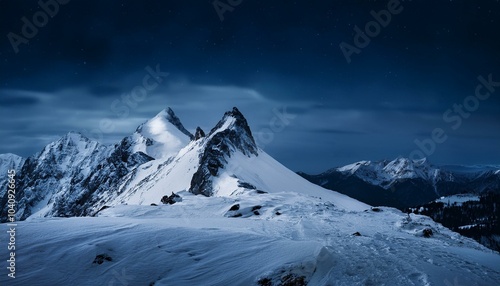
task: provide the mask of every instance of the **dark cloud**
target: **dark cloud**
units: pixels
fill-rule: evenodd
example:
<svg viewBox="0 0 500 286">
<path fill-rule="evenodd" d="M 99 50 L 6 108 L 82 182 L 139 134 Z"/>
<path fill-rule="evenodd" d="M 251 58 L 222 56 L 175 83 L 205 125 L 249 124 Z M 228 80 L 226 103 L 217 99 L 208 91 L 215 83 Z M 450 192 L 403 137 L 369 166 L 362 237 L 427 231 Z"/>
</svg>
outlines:
<svg viewBox="0 0 500 286">
<path fill-rule="evenodd" d="M 4 91 L 0 91 L 0 108 L 21 108 L 23 107 L 36 105 L 40 103 L 40 99 L 36 97 L 32 96 L 20 95 L 15 92 Z"/>
<path fill-rule="evenodd" d="M 492 74 L 495 81 L 500 81 L 500 39 L 494 35 L 500 27 L 500 3 L 492 1 L 478 3 L 473 1 L 441 1 L 433 3 L 402 1 L 404 12 L 393 16 L 390 23 L 348 64 L 339 47 L 342 41 L 353 44 L 355 26 L 362 27 L 373 19 L 370 12 L 384 9 L 389 1 L 244 1 L 231 12 L 226 12 L 222 23 L 210 1 L 90 1 L 69 1 L 27 44 L 21 44 L 16 55 L 7 36 L 10 32 L 22 34 L 22 16 L 31 19 L 39 8 L 36 1 L 0 1 L 0 105 L 2 122 L 14 122 L 0 131 L 0 153 L 15 152 L 28 156 L 50 139 L 71 129 L 95 129 L 102 117 L 117 120 L 117 129 L 106 137 L 107 143 L 133 130 L 134 126 L 169 105 L 183 113 L 187 125 L 211 128 L 225 110 L 235 105 L 243 108 L 254 129 L 266 128 L 273 115 L 273 108 L 287 107 L 297 118 L 285 131 L 278 133 L 266 149 L 284 163 L 296 169 L 324 168 L 361 159 L 389 158 L 410 153 L 416 134 L 430 133 L 435 127 L 450 128 L 441 118 L 444 112 L 474 94 L 478 76 Z M 500 91 L 496 91 L 464 124 L 457 133 L 449 130 L 450 140 L 429 159 L 446 163 L 460 158 L 464 163 L 482 161 L 498 162 L 497 142 L 486 138 L 497 131 L 500 120 Z M 118 120 L 110 109 L 111 102 L 141 83 L 145 67 L 158 65 L 171 75 L 132 109 L 128 118 Z M 454 134 L 478 139 L 482 151 L 454 152 L 464 142 Z M 19 142 L 18 150 L 8 144 L 15 135 L 33 138 L 34 144 Z"/>
<path fill-rule="evenodd" d="M 334 135 L 364 135 L 368 133 L 364 132 L 350 130 L 346 130 L 330 129 L 326 128 L 324 129 L 315 129 L 309 130 L 310 132 L 315 133 Z"/>
<path fill-rule="evenodd" d="M 116 86 L 104 85 L 96 85 L 98 86 L 93 86 L 89 87 L 89 90 L 90 94 L 98 97 L 107 96 L 113 96 L 118 97 L 124 90 L 121 88 Z"/>
</svg>

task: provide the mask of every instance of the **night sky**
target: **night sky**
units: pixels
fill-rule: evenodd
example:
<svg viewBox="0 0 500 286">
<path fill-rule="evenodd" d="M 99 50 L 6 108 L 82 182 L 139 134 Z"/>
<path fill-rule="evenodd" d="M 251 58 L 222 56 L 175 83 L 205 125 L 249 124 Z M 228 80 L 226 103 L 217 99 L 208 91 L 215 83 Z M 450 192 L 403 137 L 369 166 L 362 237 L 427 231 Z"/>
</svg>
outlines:
<svg viewBox="0 0 500 286">
<path fill-rule="evenodd" d="M 394 1 L 261 1 L 254 0 L 182 1 L 63 1 L 55 7 L 55 0 L 41 0 L 53 17 L 48 16 L 36 1 L 2 0 L 0 4 L 0 121 L 0 153 L 14 153 L 25 157 L 30 156 L 69 131 L 77 131 L 106 143 L 114 143 L 133 132 L 138 125 L 170 105 L 189 130 L 193 131 L 198 125 L 208 132 L 228 109 L 237 106 L 247 118 L 260 146 L 289 168 L 313 173 L 361 160 L 393 159 L 400 156 L 416 159 L 424 155 L 434 164 L 500 164 L 500 1 Z M 374 22 L 373 12 L 388 10 L 389 5 L 394 13 L 381 11 L 384 26 Z M 340 47 L 341 43 L 352 47 L 349 64 Z M 363 31 L 369 42 L 362 43 L 354 27 Z M 23 17 L 38 30 L 24 29 Z"/>
</svg>

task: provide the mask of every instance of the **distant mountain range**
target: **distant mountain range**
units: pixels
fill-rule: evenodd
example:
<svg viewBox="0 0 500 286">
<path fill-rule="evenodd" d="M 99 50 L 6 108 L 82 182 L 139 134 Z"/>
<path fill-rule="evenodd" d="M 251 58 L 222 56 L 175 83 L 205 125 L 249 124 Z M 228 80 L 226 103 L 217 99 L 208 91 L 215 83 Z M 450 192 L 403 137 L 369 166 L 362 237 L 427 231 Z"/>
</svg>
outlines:
<svg viewBox="0 0 500 286">
<path fill-rule="evenodd" d="M 415 161 L 405 158 L 398 158 L 391 161 L 362 161 L 345 166 L 331 169 L 318 175 L 311 175 L 301 172 L 297 173 L 310 181 L 326 188 L 342 193 L 371 205 L 379 205 L 395 207 L 402 209 L 430 202 L 440 197 L 465 193 L 481 194 L 490 191 L 500 191 L 500 166 L 436 166 L 429 163 L 426 159 Z"/>
</svg>

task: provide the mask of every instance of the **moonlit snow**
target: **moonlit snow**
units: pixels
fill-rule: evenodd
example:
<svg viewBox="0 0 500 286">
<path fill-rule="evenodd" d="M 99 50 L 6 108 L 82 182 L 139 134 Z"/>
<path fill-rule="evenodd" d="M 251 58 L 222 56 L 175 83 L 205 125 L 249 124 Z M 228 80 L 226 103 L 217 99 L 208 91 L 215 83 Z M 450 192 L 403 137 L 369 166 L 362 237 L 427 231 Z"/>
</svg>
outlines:
<svg viewBox="0 0 500 286">
<path fill-rule="evenodd" d="M 287 285 L 498 285 L 500 278 L 500 255 L 434 222 L 426 216 L 408 215 L 389 207 L 372 207 L 349 197 L 310 183 L 275 160 L 256 146 L 244 119 L 237 109 L 232 109 L 206 137 L 189 140 L 189 132 L 173 129 L 170 121 L 158 116 L 144 124 L 133 136 L 142 137 L 146 141 L 133 141 L 132 148 L 143 148 L 152 159 L 138 166 L 125 175 L 113 189 L 98 194 L 99 211 L 88 217 L 53 217 L 52 202 L 57 196 L 72 195 L 65 190 L 51 190 L 44 199 L 37 202 L 38 211 L 17 225 L 16 258 L 17 268 L 15 280 L 1 274 L 0 285 Z M 194 179 L 202 166 L 207 163 L 218 166 L 202 176 L 202 185 Z M 192 191 L 194 185 L 209 186 L 211 196 L 195 195 Z M 175 193 L 183 199 L 171 205 L 161 203 L 161 197 Z M 79 145 L 79 139 L 86 142 L 76 150 L 88 150 L 89 142 L 77 136 L 67 143 Z M 96 162 L 82 158 L 79 164 L 92 169 Z M 66 161 L 65 156 L 61 162 L 74 169 L 75 160 Z M 0 251 L 1 257 L 9 257 L 5 246 Z M 69 185 L 71 177 L 62 176 Z M 105 147 L 99 154 L 108 154 Z M 92 145 L 91 151 L 101 147 Z"/>
</svg>

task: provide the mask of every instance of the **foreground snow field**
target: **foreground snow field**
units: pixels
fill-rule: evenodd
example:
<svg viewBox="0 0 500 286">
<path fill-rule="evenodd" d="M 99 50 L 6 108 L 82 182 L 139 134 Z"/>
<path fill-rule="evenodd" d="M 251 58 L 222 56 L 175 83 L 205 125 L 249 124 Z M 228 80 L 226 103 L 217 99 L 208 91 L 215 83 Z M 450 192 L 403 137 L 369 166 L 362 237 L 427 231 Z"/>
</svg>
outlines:
<svg viewBox="0 0 500 286">
<path fill-rule="evenodd" d="M 408 216 L 392 208 L 350 210 L 336 206 L 334 202 L 298 193 L 280 193 L 260 194 L 254 191 L 247 191 L 236 196 L 205 197 L 181 191 L 182 202 L 171 205 L 150 206 L 122 205 L 102 210 L 97 217 L 62 218 L 34 218 L 17 225 L 17 271 L 15 279 L 9 278 L 4 267 L 0 279 L 0 285 L 255 285 L 266 282 L 276 285 L 288 275 L 304 278 L 308 285 L 498 285 L 500 281 L 500 255 L 435 223 L 425 216 Z M 427 239 L 421 234 L 424 228 L 432 228 L 433 235 Z M 0 253 L 1 257 L 8 257 L 7 249 L 2 246 Z M 105 258 L 101 264 L 94 262 L 99 255 Z M 358 231 L 361 236 L 352 235 Z"/>
</svg>

